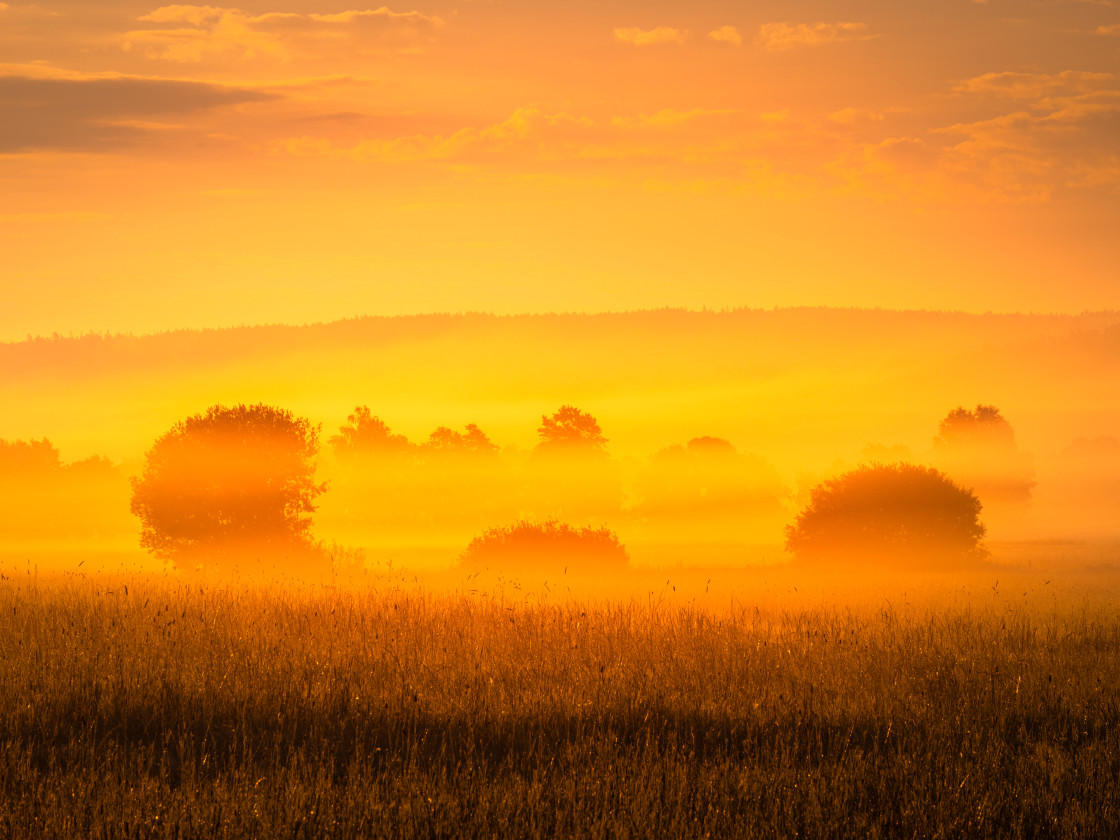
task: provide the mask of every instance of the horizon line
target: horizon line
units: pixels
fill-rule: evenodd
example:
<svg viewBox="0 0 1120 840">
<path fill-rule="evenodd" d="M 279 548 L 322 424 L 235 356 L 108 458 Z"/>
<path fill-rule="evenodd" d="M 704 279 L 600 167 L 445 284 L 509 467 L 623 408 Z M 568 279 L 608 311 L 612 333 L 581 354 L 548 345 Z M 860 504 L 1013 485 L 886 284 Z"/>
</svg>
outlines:
<svg viewBox="0 0 1120 840">
<path fill-rule="evenodd" d="M 1072 318 L 1120 316 L 1120 311 L 1108 308 L 1094 310 L 1068 311 L 979 310 L 898 308 L 875 306 L 804 305 L 761 307 L 744 306 L 715 308 L 706 306 L 698 308 L 667 306 L 630 309 L 534 311 L 499 313 L 484 310 L 434 311 L 386 315 L 365 313 L 320 321 L 242 323 L 217 326 L 184 326 L 138 333 L 127 331 L 98 331 L 93 329 L 80 333 L 25 334 L 24 338 L 0 338 L 0 346 L 15 346 L 40 342 L 86 340 L 138 339 L 186 334 L 209 333 L 264 329 L 303 329 L 378 320 L 401 321 L 430 318 L 488 318 L 499 320 L 557 317 L 562 318 L 592 318 L 664 314 L 729 316 L 749 313 L 770 314 L 797 312 L 875 313 L 907 315 L 915 314 L 980 318 L 987 317 Z"/>
</svg>

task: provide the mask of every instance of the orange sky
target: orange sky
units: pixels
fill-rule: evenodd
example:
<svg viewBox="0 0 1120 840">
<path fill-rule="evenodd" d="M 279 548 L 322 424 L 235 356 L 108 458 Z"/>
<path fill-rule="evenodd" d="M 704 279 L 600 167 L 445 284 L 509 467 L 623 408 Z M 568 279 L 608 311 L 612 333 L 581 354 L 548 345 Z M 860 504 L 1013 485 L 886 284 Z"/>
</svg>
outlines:
<svg viewBox="0 0 1120 840">
<path fill-rule="evenodd" d="M 0 17 L 0 341 L 31 333 L 152 330 L 434 311 L 610 310 L 655 307 L 828 305 L 1050 311 L 1120 308 L 1120 9 L 1106 0 L 950 2 L 563 2 L 476 0 L 382 7 L 272 0 L 222 7 L 111 0 L 3 0 Z"/>
</svg>

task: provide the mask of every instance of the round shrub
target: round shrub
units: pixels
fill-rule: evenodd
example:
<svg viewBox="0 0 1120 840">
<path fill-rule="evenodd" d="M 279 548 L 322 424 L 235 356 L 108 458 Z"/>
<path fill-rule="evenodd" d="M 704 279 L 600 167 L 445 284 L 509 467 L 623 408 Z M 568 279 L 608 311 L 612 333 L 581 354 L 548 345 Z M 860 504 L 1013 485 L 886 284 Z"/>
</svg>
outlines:
<svg viewBox="0 0 1120 840">
<path fill-rule="evenodd" d="M 964 489 L 936 469 L 907 463 L 865 465 L 815 486 L 809 504 L 786 530 L 786 548 L 800 560 L 869 562 L 921 561 L 925 564 L 950 564 L 981 558 L 986 554 L 979 544 L 986 528 L 978 519 L 982 504 L 970 490 Z"/>
<path fill-rule="evenodd" d="M 629 560 L 628 553 L 614 532 L 606 528 L 576 527 L 554 520 L 538 523 L 519 521 L 511 525 L 489 529 L 469 543 L 460 560 L 463 565 L 525 571 L 557 570 L 584 571 L 624 568 Z"/>
</svg>

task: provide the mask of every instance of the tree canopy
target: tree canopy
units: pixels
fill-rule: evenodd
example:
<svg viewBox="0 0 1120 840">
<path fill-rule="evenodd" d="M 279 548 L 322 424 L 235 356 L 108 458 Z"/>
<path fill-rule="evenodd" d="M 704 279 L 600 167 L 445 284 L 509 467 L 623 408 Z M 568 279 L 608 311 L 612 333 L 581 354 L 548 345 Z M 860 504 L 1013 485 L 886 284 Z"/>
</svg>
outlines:
<svg viewBox="0 0 1120 840">
<path fill-rule="evenodd" d="M 446 426 L 437 427 L 431 434 L 424 446 L 427 451 L 445 454 L 478 455 L 486 456 L 496 455 L 500 449 L 475 423 L 470 423 L 465 426 L 465 432 L 458 432 Z"/>
<path fill-rule="evenodd" d="M 866 465 L 819 484 L 811 492 L 810 503 L 787 529 L 786 548 L 798 558 L 811 560 L 900 561 L 911 559 L 948 563 L 983 556 L 979 544 L 986 527 L 978 519 L 982 504 L 970 490 L 964 489 L 936 469 L 905 463 L 889 465 Z"/>
<path fill-rule="evenodd" d="M 115 468 L 108 458 L 96 455 L 67 463 L 62 462 L 59 451 L 50 440 L 44 439 L 27 441 L 21 440 L 7 441 L 0 438 L 0 474 L 25 479 L 45 478 L 50 479 L 84 477 L 94 477 L 114 472 Z"/>
<path fill-rule="evenodd" d="M 61 468 L 60 452 L 47 438 L 39 440 L 18 440 L 12 441 L 0 440 L 0 474 L 34 474 L 52 472 Z"/>
<path fill-rule="evenodd" d="M 1031 456 L 1018 449 L 1013 428 L 995 405 L 978 404 L 973 411 L 960 407 L 949 412 L 939 425 L 939 433 L 934 440 L 935 459 L 938 466 L 969 484 L 986 502 L 1002 501 L 1021 502 L 1029 499 L 1035 482 Z"/>
<path fill-rule="evenodd" d="M 608 440 L 602 435 L 602 431 L 595 417 L 571 405 L 563 405 L 550 416 L 542 414 L 542 425 L 538 427 L 539 449 L 544 451 L 588 452 L 603 453 Z"/>
<path fill-rule="evenodd" d="M 411 445 L 406 436 L 392 433 L 388 425 L 378 417 L 373 415 L 369 407 L 359 405 L 347 418 L 347 422 L 339 428 L 339 433 L 330 437 L 328 441 L 337 455 L 344 456 L 382 454 L 400 454 L 408 451 Z"/>
<path fill-rule="evenodd" d="M 737 452 L 733 444 L 725 439 L 707 435 L 691 438 L 686 445 L 687 451 L 703 456 L 724 457 L 735 456 Z"/>
<path fill-rule="evenodd" d="M 973 411 L 960 407 L 954 409 L 941 421 L 935 445 L 952 447 L 971 446 L 986 446 L 1015 449 L 1015 437 L 1011 425 L 995 405 L 978 404 Z"/>
<path fill-rule="evenodd" d="M 760 456 L 739 452 L 731 442 L 723 438 L 706 435 L 689 439 L 686 444 L 674 444 L 653 454 L 646 469 L 639 474 L 635 489 L 639 500 L 635 509 L 660 528 L 675 520 L 677 529 L 702 520 L 707 534 L 712 536 L 718 531 L 740 533 L 746 528 L 758 528 L 760 519 L 780 516 L 784 520 L 781 499 L 786 492 L 776 468 Z"/>
<path fill-rule="evenodd" d="M 141 545 L 157 556 L 171 561 L 228 559 L 239 552 L 289 550 L 307 546 L 314 501 L 326 488 L 314 481 L 314 457 L 318 449 L 318 427 L 291 412 L 262 404 L 247 406 L 242 404 L 231 407 L 217 405 L 177 423 L 149 449 L 141 476 L 133 478 L 132 512 L 142 520 Z"/>
</svg>

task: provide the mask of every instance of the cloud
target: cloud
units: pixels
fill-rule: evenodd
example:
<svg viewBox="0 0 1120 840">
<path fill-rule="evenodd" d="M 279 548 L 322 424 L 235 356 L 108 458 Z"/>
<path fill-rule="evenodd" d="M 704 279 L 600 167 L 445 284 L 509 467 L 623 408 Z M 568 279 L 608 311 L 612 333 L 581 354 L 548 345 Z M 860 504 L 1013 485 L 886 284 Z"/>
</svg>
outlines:
<svg viewBox="0 0 1120 840">
<path fill-rule="evenodd" d="M 1113 24 L 1107 25 L 1098 26 L 1095 30 L 1096 34 L 1108 36 L 1120 36 L 1120 24 Z"/>
<path fill-rule="evenodd" d="M 460 171 L 487 169 L 497 175 L 595 174 L 612 179 L 686 178 L 757 185 L 763 172 L 768 183 L 789 185 L 787 170 L 797 171 L 807 160 L 829 152 L 820 148 L 821 134 L 785 115 L 779 120 L 736 110 L 671 110 L 594 119 L 577 114 L 549 112 L 536 107 L 524 107 L 499 123 L 447 132 L 368 138 L 356 143 L 336 141 L 327 131 L 277 141 L 271 148 L 278 154 L 379 164 L 445 167 Z"/>
<path fill-rule="evenodd" d="M 879 142 L 876 147 L 878 153 L 881 158 L 896 165 L 907 168 L 926 168 L 935 162 L 936 153 L 922 138 L 906 137 L 889 137 Z"/>
<path fill-rule="evenodd" d="M 125 35 L 121 44 L 125 50 L 141 50 L 150 57 L 179 62 L 199 62 L 212 57 L 247 59 L 262 57 L 286 59 L 296 55 L 334 54 L 341 49 L 357 51 L 387 47 L 408 48 L 431 35 L 442 23 L 441 19 L 414 11 L 395 12 L 383 6 L 372 10 L 352 10 L 329 14 L 269 13 L 254 15 L 237 8 L 190 5 L 172 5 L 159 8 L 139 18 L 140 22 L 164 25 L 171 28 L 137 29 Z"/>
<path fill-rule="evenodd" d="M 475 163 L 490 161 L 505 163 L 524 157 L 547 160 L 579 156 L 579 150 L 593 139 L 597 127 L 592 120 L 563 113 L 549 114 L 536 107 L 517 108 L 505 121 L 481 128 L 469 127 L 446 134 L 440 134 L 366 139 L 351 147 L 340 147 L 323 137 L 299 137 L 283 139 L 274 144 L 274 150 L 301 157 L 323 157 L 346 158 L 362 162 L 390 162 L 449 161 Z"/>
<path fill-rule="evenodd" d="M 647 46 L 671 43 L 684 44 L 688 32 L 671 27 L 661 26 L 650 30 L 645 30 L 635 27 L 614 29 L 614 35 L 617 41 L 638 46 Z"/>
<path fill-rule="evenodd" d="M 879 122 L 885 118 L 885 114 L 865 109 L 858 109 L 851 106 L 829 113 L 827 118 L 829 122 L 839 125 L 851 126 L 871 122 Z"/>
<path fill-rule="evenodd" d="M 858 22 L 818 23 L 814 24 L 778 22 L 762 24 L 756 38 L 756 43 L 770 50 L 787 50 L 802 47 L 818 46 L 829 43 L 870 39 L 870 35 L 865 34 L 867 24 Z"/>
<path fill-rule="evenodd" d="M 741 114 L 741 111 L 734 109 L 696 109 L 681 111 L 673 109 L 665 109 L 652 114 L 611 118 L 611 125 L 620 128 L 673 128 L 707 118 L 731 116 Z"/>
<path fill-rule="evenodd" d="M 454 129 L 426 127 L 410 131 L 391 118 L 369 128 L 385 134 L 358 140 L 326 126 L 303 124 L 292 132 L 302 134 L 273 144 L 274 152 L 375 164 L 405 164 L 462 171 L 485 170 L 494 174 L 575 177 L 591 174 L 608 178 L 722 183 L 734 188 L 762 184 L 788 195 L 809 191 L 859 192 L 885 199 L 941 204 L 1044 201 L 1059 190 L 1086 189 L 1113 191 L 1120 189 L 1120 158 L 1114 140 L 1120 127 L 1120 81 L 1108 74 L 1067 73 L 1048 74 L 989 74 L 960 84 L 962 94 L 989 97 L 982 105 L 1005 106 L 1009 113 L 983 120 L 934 128 L 912 109 L 850 107 L 819 114 L 802 110 L 759 113 L 728 109 L 688 108 L 594 116 L 524 107 L 493 124 Z M 961 113 L 974 114 L 977 103 L 970 103 Z"/>
<path fill-rule="evenodd" d="M 222 18 L 227 12 L 237 10 L 229 10 L 219 7 L 187 5 L 172 5 L 161 7 L 150 13 L 139 18 L 142 21 L 162 23 L 177 22 L 185 22 L 200 26 L 209 21 Z"/>
<path fill-rule="evenodd" d="M 626 161 L 639 171 L 652 160 L 687 162 L 727 160 L 728 137 L 738 142 L 745 119 L 739 111 L 697 109 L 682 111 L 668 109 L 653 113 L 598 120 L 566 113 L 550 113 L 534 106 L 516 109 L 506 120 L 484 127 L 470 127 L 446 133 L 366 139 L 354 145 L 340 147 L 325 137 L 293 137 L 274 144 L 275 151 L 300 156 L 320 156 L 374 163 L 435 162 L 457 165 L 540 169 L 557 164 L 585 166 L 607 161 L 616 169 Z"/>
<path fill-rule="evenodd" d="M 953 125 L 939 130 L 943 134 L 961 138 L 947 151 L 946 162 L 961 176 L 969 178 L 997 196 L 1010 200 L 1047 200 L 1058 188 L 1120 188 L 1120 157 L 1116 150 L 1115 138 L 1120 130 L 1120 82 L 1114 74 L 1067 71 L 1053 74 L 995 73 L 971 79 L 956 87 L 958 92 L 992 93 L 1024 103 L 1019 110 L 978 121 Z"/>
<path fill-rule="evenodd" d="M 726 25 L 708 33 L 708 37 L 714 41 L 731 44 L 737 47 L 742 45 L 742 37 L 738 31 L 734 26 Z"/>
<path fill-rule="evenodd" d="M 104 151 L 138 143 L 156 127 L 154 121 L 221 107 L 276 99 L 275 95 L 253 90 L 199 82 L 122 76 L 102 77 L 0 75 L 0 153 L 24 152 L 38 150 Z"/>
<path fill-rule="evenodd" d="M 1064 71 L 1056 74 L 1013 72 L 999 72 L 989 73 L 963 81 L 953 89 L 960 93 L 988 93 L 1021 100 L 1038 100 L 1049 97 L 1086 93 L 1096 90 L 1117 78 L 1113 74 L 1078 71 Z"/>
</svg>

